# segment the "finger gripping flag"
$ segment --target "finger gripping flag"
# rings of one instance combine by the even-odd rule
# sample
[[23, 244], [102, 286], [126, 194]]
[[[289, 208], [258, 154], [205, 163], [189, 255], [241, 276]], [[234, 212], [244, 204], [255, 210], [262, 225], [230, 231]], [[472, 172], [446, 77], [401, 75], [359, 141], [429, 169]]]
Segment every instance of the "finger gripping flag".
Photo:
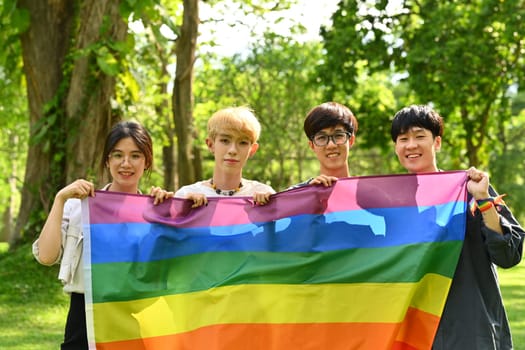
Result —
[[86, 284], [86, 310], [90, 349], [119, 350], [168, 350], [183, 349], [200, 350], [381, 349], [430, 349], [452, 280], [463, 242], [466, 216], [466, 172], [459, 171], [416, 175], [397, 175], [347, 178], [338, 180], [332, 187], [308, 186], [278, 193], [272, 196], [269, 205], [255, 207], [250, 197], [209, 198], [209, 206], [193, 209], [188, 200], [172, 199], [154, 207], [152, 197], [102, 191], [82, 203], [85, 238], [84, 261]]

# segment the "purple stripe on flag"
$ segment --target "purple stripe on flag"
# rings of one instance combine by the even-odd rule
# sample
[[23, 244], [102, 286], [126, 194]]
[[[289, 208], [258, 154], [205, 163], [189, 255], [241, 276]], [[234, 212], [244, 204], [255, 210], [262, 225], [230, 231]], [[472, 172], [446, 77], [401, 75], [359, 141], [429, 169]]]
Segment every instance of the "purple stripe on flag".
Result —
[[[457, 183], [459, 188], [464, 185], [466, 178], [466, 171], [455, 171], [417, 175], [396, 175], [361, 177], [340, 179], [332, 187], [307, 186], [286, 191], [273, 195], [268, 205], [255, 207], [251, 197], [214, 197], [209, 199], [207, 208], [191, 209], [191, 201], [175, 198], [153, 207], [153, 197], [137, 195], [117, 195], [103, 191], [97, 191], [95, 196], [114, 201], [110, 211], [100, 207], [94, 201], [90, 201], [91, 224], [128, 222], [135, 223], [146, 222], [159, 223], [182, 228], [224, 226], [266, 222], [306, 214], [325, 214], [344, 211], [366, 209], [371, 212], [376, 208], [415, 207], [440, 205], [452, 201], [462, 202], [466, 200], [464, 194], [450, 186], [448, 192], [443, 190], [441, 183]], [[453, 193], [458, 194], [463, 198], [454, 198]], [[121, 212], [119, 208], [128, 208]], [[278, 196], [279, 200], [272, 200]]]

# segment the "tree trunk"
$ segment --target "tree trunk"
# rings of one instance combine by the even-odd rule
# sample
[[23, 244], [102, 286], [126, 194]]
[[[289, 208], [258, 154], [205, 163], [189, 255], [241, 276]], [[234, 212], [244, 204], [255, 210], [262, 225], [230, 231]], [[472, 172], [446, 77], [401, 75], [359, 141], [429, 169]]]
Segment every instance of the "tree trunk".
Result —
[[[20, 239], [19, 234], [15, 231], [13, 226], [15, 213], [16, 201], [15, 195], [17, 192], [17, 183], [18, 173], [17, 171], [18, 167], [17, 156], [13, 153], [10, 160], [11, 172], [9, 179], [9, 203], [6, 209], [4, 220], [4, 227], [8, 243], [9, 242], [15, 242]], [[10, 144], [17, 148], [19, 147], [19, 139], [18, 135], [14, 134], [9, 134]]]
[[[167, 144], [162, 147], [163, 173], [164, 182], [163, 183], [164, 189], [172, 191], [176, 190], [178, 186], [178, 181], [176, 171], [175, 155], [174, 132], [172, 125], [172, 121], [169, 114], [165, 115], [169, 109], [169, 102], [167, 99], [165, 104], [163, 98], [163, 103], [156, 108], [157, 114], [162, 116], [162, 119], [166, 122], [164, 128], [168, 139]], [[162, 84], [164, 89], [168, 84]]]
[[63, 147], [66, 136], [62, 115], [58, 112], [60, 108], [59, 102], [53, 100], [57, 95], [63, 79], [62, 70], [66, 55], [69, 49], [70, 35], [74, 21], [74, 3], [68, 0], [43, 1], [21, 0], [16, 4], [20, 8], [26, 9], [29, 13], [31, 22], [27, 31], [20, 36], [21, 42], [30, 116], [30, 142], [27, 159], [24, 182], [21, 197], [21, 204], [15, 229], [17, 238], [23, 230], [30, 230], [33, 237], [42, 225], [40, 214], [44, 210], [48, 211], [55, 191], [64, 181], [65, 177], [61, 174], [52, 170], [57, 166], [63, 165]]
[[[154, 107], [163, 122], [163, 129], [167, 138], [167, 144], [163, 145], [162, 149], [163, 171], [164, 178], [163, 189], [175, 191], [178, 187], [178, 179], [176, 171], [175, 138], [175, 133], [173, 125], [173, 121], [169, 112], [169, 93], [168, 84], [163, 79], [159, 79], [159, 90], [162, 95], [162, 100]], [[173, 57], [174, 52], [168, 52], [168, 55], [163, 54], [163, 50], [157, 44], [157, 51], [161, 64], [160, 73], [161, 71], [161, 76], [169, 76], [168, 67], [169, 63], [167, 57]]]
[[106, 75], [97, 68], [95, 54], [90, 51], [70, 63], [79, 52], [71, 49], [81, 49], [101, 40], [101, 33], [106, 42], [122, 39], [126, 33], [126, 25], [119, 16], [118, 2], [108, 0], [86, 1], [56, 0], [50, 1], [19, 0], [17, 6], [28, 11], [30, 18], [30, 25], [27, 31], [21, 35], [22, 50], [30, 115], [30, 141], [20, 208], [15, 232], [24, 234], [29, 241], [38, 235], [57, 191], [70, 181], [78, 177], [93, 176], [97, 157], [101, 152], [106, 133], [116, 118], [112, 115], [110, 100], [114, 90], [114, 78]]
[[[66, 103], [66, 110], [68, 137], [68, 150], [73, 150], [68, 155], [66, 173], [66, 183], [71, 182], [80, 177], [87, 177], [94, 180], [104, 145], [104, 141], [110, 129], [121, 117], [112, 110], [111, 101], [115, 94], [115, 77], [105, 74], [97, 67], [95, 52], [91, 52], [74, 61]], [[97, 43], [110, 43], [124, 40], [127, 32], [127, 24], [121, 17], [119, 13], [119, 1], [101, 0], [91, 1], [82, 1], [79, 12], [80, 22], [75, 50], [84, 50]], [[99, 186], [108, 179], [99, 179]]]
[[195, 159], [193, 144], [195, 137], [195, 133], [193, 123], [193, 97], [192, 93], [193, 75], [193, 67], [195, 59], [195, 52], [198, 33], [199, 16], [198, 5], [198, 0], [183, 0], [184, 12], [180, 36], [177, 40], [176, 53], [176, 74], [174, 84], [172, 102], [173, 115], [175, 124], [175, 130], [177, 137], [177, 162], [179, 187], [197, 181], [197, 175], [194, 166], [195, 161], [200, 163], [200, 159]]
[[[13, 152], [8, 159], [8, 167], [10, 167], [8, 182], [9, 191], [5, 195], [7, 199], [7, 204], [2, 215], [2, 228], [0, 231], [0, 242], [14, 242], [19, 238], [14, 235], [13, 225], [14, 213], [16, 199], [15, 195], [17, 191], [16, 183], [17, 179], [17, 166], [18, 166], [16, 154]], [[9, 131], [3, 136], [7, 136], [9, 141], [8, 144], [15, 148], [15, 149], [19, 147], [19, 142], [18, 135]]]

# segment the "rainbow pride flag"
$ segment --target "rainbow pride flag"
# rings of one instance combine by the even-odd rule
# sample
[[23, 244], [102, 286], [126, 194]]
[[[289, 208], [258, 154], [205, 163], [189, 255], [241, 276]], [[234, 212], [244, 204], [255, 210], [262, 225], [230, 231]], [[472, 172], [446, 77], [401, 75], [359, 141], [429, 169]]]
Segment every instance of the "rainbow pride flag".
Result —
[[86, 309], [90, 349], [118, 350], [167, 349], [213, 350], [370, 349], [430, 349], [451, 283], [464, 238], [466, 215], [466, 172], [457, 171], [417, 175], [393, 175], [339, 179], [332, 187], [308, 186], [275, 194], [267, 206], [254, 206], [251, 197], [210, 198], [208, 206], [191, 210], [189, 201], [175, 198], [154, 207], [150, 196], [97, 191], [96, 197], [83, 200], [83, 219], [85, 235], [84, 259], [86, 282]]

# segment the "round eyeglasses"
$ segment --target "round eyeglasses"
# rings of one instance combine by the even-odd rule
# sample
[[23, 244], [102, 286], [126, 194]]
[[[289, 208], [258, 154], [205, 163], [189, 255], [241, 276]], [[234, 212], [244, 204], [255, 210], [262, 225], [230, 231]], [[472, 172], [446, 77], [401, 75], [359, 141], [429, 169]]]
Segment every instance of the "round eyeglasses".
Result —
[[119, 151], [113, 151], [108, 156], [109, 160], [115, 163], [122, 163], [126, 160], [126, 158], [129, 163], [136, 164], [144, 160], [145, 158], [143, 154], [139, 152], [132, 152], [131, 154], [127, 155], [123, 152]]
[[352, 135], [352, 133], [348, 132], [344, 132], [340, 131], [330, 135], [322, 133], [317, 134], [313, 136], [312, 141], [316, 146], [321, 147], [328, 145], [329, 141], [331, 140], [334, 144], [339, 145], [341, 145], [347, 142], [348, 140]]

